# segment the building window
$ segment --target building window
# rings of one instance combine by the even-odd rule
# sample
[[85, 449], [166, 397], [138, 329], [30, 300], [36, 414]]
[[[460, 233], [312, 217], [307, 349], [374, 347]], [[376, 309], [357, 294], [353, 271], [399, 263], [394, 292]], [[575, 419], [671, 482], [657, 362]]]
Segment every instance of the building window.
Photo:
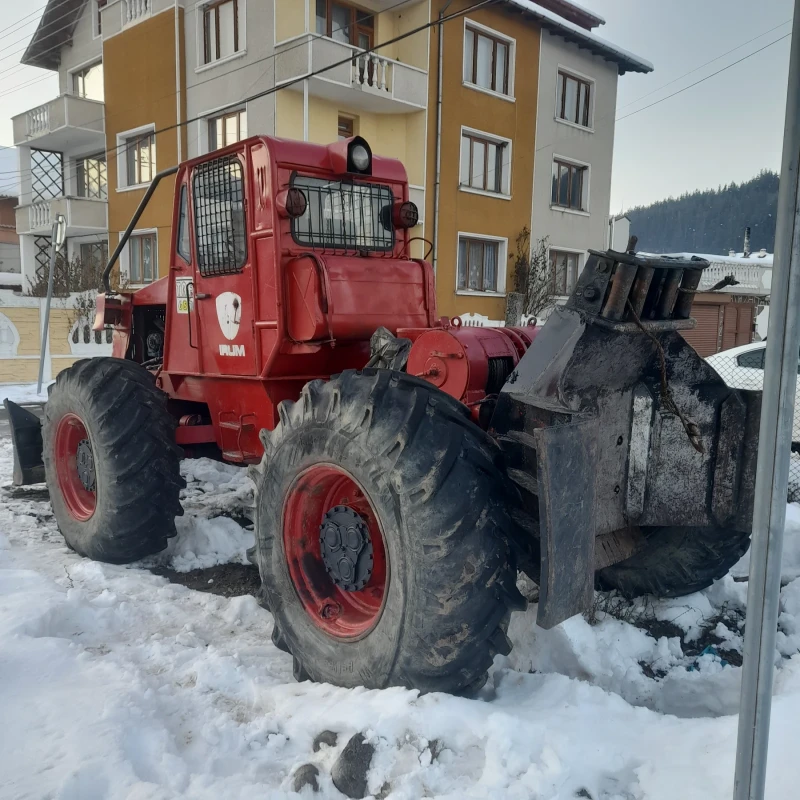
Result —
[[73, 73], [73, 91], [77, 96], [88, 99], [103, 102], [104, 100], [104, 89], [103, 66], [102, 61], [92, 65]]
[[573, 252], [559, 250], [551, 248], [549, 252], [550, 268], [554, 283], [554, 294], [559, 295], [567, 295], [571, 293], [575, 286], [578, 277], [580, 254]]
[[80, 244], [80, 258], [81, 264], [85, 267], [90, 267], [96, 269], [100, 269], [104, 268], [108, 261], [108, 247], [107, 242], [90, 242]]
[[108, 0], [95, 0], [96, 11], [95, 14], [95, 36], [99, 36], [102, 35], [102, 10], [108, 5]]
[[126, 155], [125, 186], [136, 186], [148, 183], [152, 180], [156, 172], [156, 153], [155, 136], [153, 132], [126, 138], [124, 144]]
[[510, 191], [510, 142], [486, 137], [480, 134], [469, 132], [462, 132], [461, 149], [460, 182], [461, 186], [493, 193], [508, 195]]
[[349, 4], [340, 2], [336, 0], [316, 0], [316, 30], [318, 34], [329, 37], [344, 44], [350, 44], [365, 50], [373, 48], [374, 38], [374, 17], [373, 13], [361, 10]]
[[340, 140], [350, 138], [354, 136], [354, 119], [349, 117], [339, 116], [338, 119], [338, 139]]
[[247, 110], [238, 110], [209, 120], [209, 152], [235, 143], [247, 138]]
[[158, 273], [157, 264], [157, 238], [155, 234], [142, 234], [140, 235], [132, 235], [128, 242], [129, 254], [129, 279], [132, 284], [143, 284], [150, 283], [157, 278]]
[[489, 240], [459, 236], [457, 290], [484, 292], [502, 292], [500, 269], [501, 261], [501, 242], [496, 240]]
[[584, 127], [590, 127], [591, 103], [592, 84], [586, 81], [563, 72], [558, 71], [557, 104], [556, 112], [559, 119], [565, 120]]
[[79, 197], [106, 200], [107, 196], [107, 171], [105, 153], [93, 157], [89, 157], [76, 161], [77, 194]]
[[505, 95], [510, 95], [511, 42], [467, 25], [465, 29], [464, 52], [464, 82]]
[[578, 165], [556, 159], [553, 163], [552, 185], [551, 204], [555, 206], [582, 211], [586, 209], [585, 196], [587, 167], [583, 165]]
[[203, 7], [203, 23], [204, 63], [208, 64], [232, 55], [240, 51], [240, 25], [239, 6], [240, 0], [218, 0]]

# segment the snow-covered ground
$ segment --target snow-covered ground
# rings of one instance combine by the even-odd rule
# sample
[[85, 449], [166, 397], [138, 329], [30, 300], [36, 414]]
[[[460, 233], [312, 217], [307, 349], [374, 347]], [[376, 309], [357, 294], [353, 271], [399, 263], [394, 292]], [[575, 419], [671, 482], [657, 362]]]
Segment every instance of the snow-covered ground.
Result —
[[52, 381], [43, 383], [41, 393], [37, 393], [37, 383], [27, 384], [0, 384], [0, 406], [4, 399], [9, 399], [14, 402], [20, 404], [45, 402], [47, 398], [47, 391], [48, 387]]
[[[497, 660], [489, 683], [475, 700], [402, 690], [372, 691], [293, 682], [291, 658], [271, 645], [271, 618], [250, 596], [227, 598], [191, 590], [150, 573], [143, 565], [116, 567], [83, 560], [67, 549], [56, 530], [45, 494], [37, 490], [3, 492], [0, 509], [0, 798], [61, 800], [199, 798], [312, 797], [310, 786], [299, 796], [292, 791], [296, 769], [309, 762], [319, 768], [320, 797], [341, 798], [330, 777], [330, 769], [350, 736], [362, 731], [376, 748], [368, 776], [368, 790], [384, 798], [516, 798], [620, 800], [728, 800], [732, 790], [740, 670], [738, 666], [747, 583], [728, 577], [704, 593], [677, 600], [631, 604], [600, 594], [593, 612], [546, 632], [535, 628], [535, 605], [511, 620], [512, 655]], [[182, 570], [244, 560], [253, 538], [240, 514], [253, 500], [244, 471], [201, 460], [185, 463], [187, 513], [170, 548], [149, 563]], [[796, 796], [800, 778], [800, 578], [800, 508], [789, 507], [786, 584], [782, 594], [767, 796], [779, 800]], [[10, 483], [10, 444], [0, 439], [0, 487]], [[337, 744], [314, 751], [313, 740], [324, 729], [338, 733]]]

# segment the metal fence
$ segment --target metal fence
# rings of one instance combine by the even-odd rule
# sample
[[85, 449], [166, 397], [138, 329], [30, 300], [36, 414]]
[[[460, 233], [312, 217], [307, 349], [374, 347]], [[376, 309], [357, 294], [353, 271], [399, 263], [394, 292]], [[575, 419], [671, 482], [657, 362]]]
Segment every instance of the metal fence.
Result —
[[[745, 347], [739, 347], [717, 353], [707, 359], [724, 381], [733, 388], [763, 391], [764, 361], [766, 342], [761, 342]], [[790, 457], [790, 464], [788, 498], [790, 502], [800, 502], [800, 409], [796, 395], [792, 433], [792, 451]], [[800, 358], [797, 365], [800, 374]]]

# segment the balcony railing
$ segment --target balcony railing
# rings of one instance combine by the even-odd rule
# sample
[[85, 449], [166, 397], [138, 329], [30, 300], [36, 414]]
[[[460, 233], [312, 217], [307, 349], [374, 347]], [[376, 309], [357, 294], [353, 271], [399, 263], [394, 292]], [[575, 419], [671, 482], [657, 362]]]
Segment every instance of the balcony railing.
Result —
[[28, 137], [34, 137], [49, 132], [50, 124], [49, 103], [30, 110], [26, 113], [26, 132]]
[[33, 230], [45, 228], [51, 226], [51, 201], [40, 201], [32, 204], [29, 211], [30, 229]]
[[727, 288], [728, 291], [738, 293], [751, 292], [767, 294], [769, 289], [769, 281], [765, 282], [765, 277], [771, 266], [766, 266], [755, 263], [742, 263], [712, 262], [711, 266], [704, 270], [698, 290], [706, 291], [727, 277], [732, 275], [738, 283]]
[[49, 200], [37, 201], [30, 204], [17, 207], [16, 212], [17, 234], [49, 235], [56, 214], [63, 214], [67, 220], [67, 236], [87, 235], [107, 231], [107, 202], [103, 200], [78, 197], [61, 196]]
[[125, 7], [124, 11], [125, 17], [125, 24], [136, 22], [145, 17], [151, 15], [152, 0], [125, 0]]
[[324, 73], [309, 80], [309, 91], [313, 95], [336, 100], [342, 100], [341, 89], [355, 90], [346, 98], [353, 106], [381, 112], [405, 112], [427, 107], [427, 72], [423, 69], [374, 53], [365, 52], [357, 47], [315, 34], [304, 34], [305, 41], [288, 40], [277, 48], [275, 66], [276, 83], [297, 91], [302, 89], [299, 80], [309, 73]]

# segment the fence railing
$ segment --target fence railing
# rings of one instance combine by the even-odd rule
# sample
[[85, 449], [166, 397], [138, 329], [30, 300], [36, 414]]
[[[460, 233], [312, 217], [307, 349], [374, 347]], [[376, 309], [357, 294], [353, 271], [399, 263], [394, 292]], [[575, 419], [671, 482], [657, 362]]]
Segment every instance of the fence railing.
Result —
[[[751, 349], [732, 355], [730, 351], [723, 351], [710, 357], [709, 362], [729, 387], [738, 389], [763, 391], [765, 342], [759, 347], [755, 346]], [[798, 392], [796, 394], [792, 434], [792, 450], [790, 458], [789, 489], [789, 502], [800, 502], [800, 404], [798, 404]]]
[[49, 103], [29, 110], [26, 114], [26, 132], [29, 137], [37, 136], [49, 131], [50, 122]]

